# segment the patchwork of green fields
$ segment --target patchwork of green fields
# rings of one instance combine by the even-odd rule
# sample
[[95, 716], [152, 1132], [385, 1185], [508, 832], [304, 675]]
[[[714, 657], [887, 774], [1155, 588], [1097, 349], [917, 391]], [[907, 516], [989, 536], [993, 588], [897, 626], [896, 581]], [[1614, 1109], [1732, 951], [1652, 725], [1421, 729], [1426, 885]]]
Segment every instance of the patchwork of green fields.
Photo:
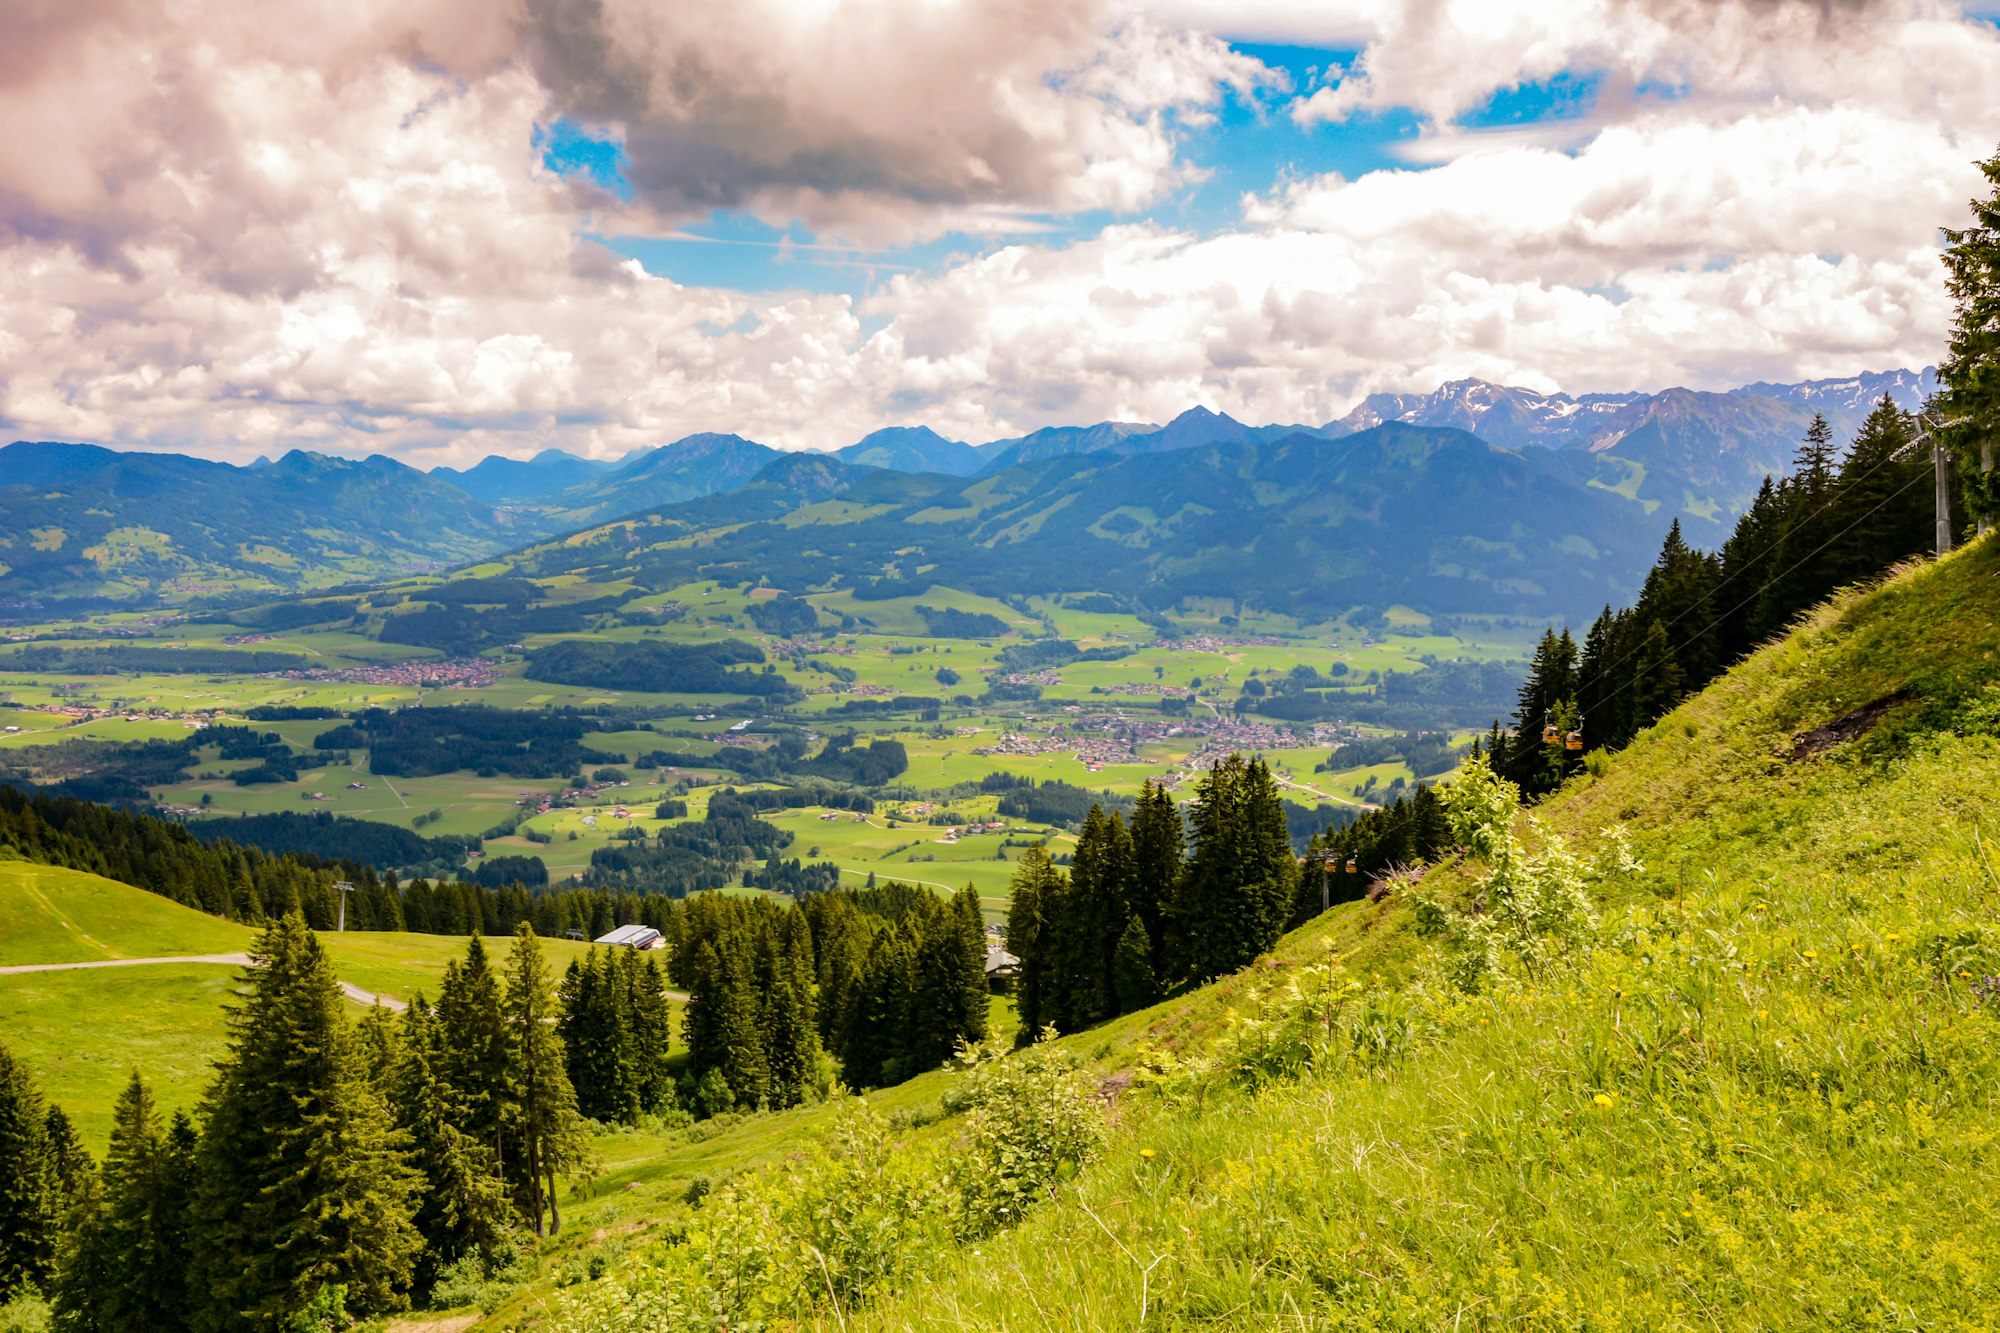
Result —
[[[659, 591], [565, 575], [541, 581], [541, 605], [621, 605], [577, 630], [521, 636], [527, 650], [565, 637], [691, 645], [736, 638], [766, 647], [771, 667], [803, 694], [785, 713], [815, 746], [836, 733], [901, 741], [910, 759], [898, 787], [934, 796], [998, 773], [1133, 796], [1149, 778], [1186, 786], [1210, 755], [1236, 748], [1265, 753], [1291, 800], [1355, 808], [1384, 798], [1417, 776], [1396, 762], [1322, 771], [1336, 743], [1303, 724], [1270, 723], [1232, 711], [1245, 682], [1309, 667], [1367, 700], [1377, 679], [1427, 671], [1427, 660], [1503, 661], [1525, 656], [1535, 631], [1522, 625], [1453, 622], [1443, 634], [1427, 616], [1395, 606], [1366, 626], [1343, 619], [1315, 626], [1219, 600], [1195, 600], [1175, 613], [1182, 637], [1164, 641], [1153, 625], [1084, 591], [1009, 604], [942, 586], [883, 601], [797, 589], [821, 614], [818, 634], [785, 644], [758, 630], [750, 611], [779, 590], [701, 581]], [[401, 664], [443, 656], [436, 650], [379, 643], [354, 626], [249, 633], [221, 621], [151, 624], [130, 612], [26, 629], [42, 645], [296, 654], [323, 665], [331, 680], [243, 674], [59, 676], [0, 671], [0, 727], [0, 762], [33, 777], [63, 741], [181, 740], [205, 722], [243, 723], [246, 710], [273, 705], [355, 712], [371, 707], [479, 705], [522, 710], [612, 710], [618, 721], [585, 736], [583, 769], [621, 767], [632, 783], [585, 804], [533, 816], [514, 835], [489, 839], [485, 854], [539, 856], [557, 883], [578, 873], [623, 830], [659, 831], [653, 808], [677, 784], [692, 783], [689, 818], [700, 819], [713, 786], [746, 784], [723, 769], [638, 770], [634, 760], [658, 750], [699, 758], [763, 716], [756, 700], [567, 685], [530, 679], [520, 652], [489, 648], [491, 681], [476, 688], [428, 688]], [[373, 773], [363, 750], [343, 764], [300, 769], [297, 781], [238, 786], [231, 776], [255, 761], [224, 761], [204, 747], [185, 780], [152, 788], [161, 803], [210, 815], [323, 812], [393, 824], [429, 836], [480, 836], [567, 784], [564, 778], [525, 778], [461, 771], [417, 778]], [[951, 840], [882, 827], [819, 819], [817, 811], [788, 811], [772, 820], [795, 835], [787, 856], [833, 861], [847, 877], [912, 879], [950, 889], [973, 883], [994, 909], [1003, 901], [1022, 832]], [[1009, 675], [1001, 654], [1049, 635], [1122, 656]], [[980, 640], [935, 638], [920, 607], [996, 618], [1007, 632]], [[937, 721], [846, 709], [851, 702], [911, 695], [939, 700]], [[303, 719], [250, 724], [276, 734], [304, 760], [330, 720]], [[363, 600], [364, 610], [423, 595], [439, 577], [412, 578]], [[974, 702], [1005, 679], [1025, 682], [1039, 698]], [[505, 576], [497, 563], [458, 576]], [[959, 798], [953, 809], [991, 810]]]

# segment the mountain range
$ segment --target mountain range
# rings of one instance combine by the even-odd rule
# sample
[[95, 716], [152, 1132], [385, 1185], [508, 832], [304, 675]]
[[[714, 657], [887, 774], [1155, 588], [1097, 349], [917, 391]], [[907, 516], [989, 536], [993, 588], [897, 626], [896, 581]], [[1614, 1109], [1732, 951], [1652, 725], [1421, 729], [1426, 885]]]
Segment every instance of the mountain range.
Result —
[[[744, 489], [782, 462], [781, 477], [798, 478], [820, 463], [896, 478], [879, 484], [917, 494], [916, 478], [998, 478], [1066, 459], [1159, 459], [1192, 450], [1286, 444], [1295, 463], [1309, 442], [1335, 442], [1393, 425], [1458, 432], [1531, 459], [1544, 484], [1606, 494], [1649, 517], [1648, 531], [1680, 516], [1696, 543], [1718, 541], [1766, 474], [1784, 472], [1814, 412], [1823, 413], [1843, 440], [1883, 395], [1914, 408], [1936, 385], [1928, 368], [1787, 385], [1760, 383], [1722, 394], [1686, 390], [1573, 397], [1464, 379], [1427, 394], [1376, 394], [1327, 423], [1254, 425], [1196, 406], [1166, 424], [1113, 422], [1050, 428], [974, 446], [921, 426], [892, 426], [830, 453], [789, 454], [733, 434], [705, 433], [604, 461], [548, 449], [526, 461], [491, 456], [464, 470], [440, 468], [426, 474], [379, 455], [355, 462], [298, 451], [243, 467], [172, 454], [114, 452], [97, 446], [20, 442], [0, 450], [0, 611], [28, 612], [58, 604], [133, 604], [203, 595], [284, 591], [373, 579], [474, 560], [547, 537]], [[1152, 491], [1141, 466], [1124, 477], [1140, 497]]]
[[1629, 499], [1569, 475], [1548, 452], [1499, 449], [1463, 431], [1393, 422], [1333, 440], [1298, 431], [1281, 439], [1212, 444], [1133, 455], [1101, 450], [1046, 459], [975, 477], [894, 473], [821, 454], [785, 454], [744, 488], [664, 507], [528, 548], [504, 561], [514, 574], [540, 579], [563, 575], [658, 593], [699, 579], [766, 583], [793, 591], [842, 587], [918, 596], [936, 584], [995, 596], [1097, 590], [1135, 607], [1165, 608], [1186, 597], [1220, 597], [1315, 619], [1400, 602], [1442, 613], [1577, 614], [1630, 595], [1657, 548], [1665, 523], [1636, 523]]

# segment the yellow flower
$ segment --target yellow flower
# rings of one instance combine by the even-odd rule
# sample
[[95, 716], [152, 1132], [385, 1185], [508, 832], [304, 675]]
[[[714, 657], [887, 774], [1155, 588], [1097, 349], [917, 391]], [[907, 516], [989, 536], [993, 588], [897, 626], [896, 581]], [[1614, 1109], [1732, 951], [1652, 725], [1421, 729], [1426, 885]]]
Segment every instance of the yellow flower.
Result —
[[1615, 1103], [1615, 1095], [1599, 1093], [1593, 1099], [1595, 1105], [1601, 1108], [1611, 1108]]
[[1150, 1160], [1156, 1156], [1155, 1150], [1148, 1148], [1142, 1148], [1139, 1154], [1142, 1159]]

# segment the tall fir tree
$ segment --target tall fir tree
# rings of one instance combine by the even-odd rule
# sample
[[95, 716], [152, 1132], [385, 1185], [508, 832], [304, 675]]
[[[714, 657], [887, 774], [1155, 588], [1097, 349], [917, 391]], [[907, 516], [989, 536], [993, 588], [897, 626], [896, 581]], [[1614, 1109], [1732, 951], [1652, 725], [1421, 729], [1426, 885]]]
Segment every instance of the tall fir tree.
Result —
[[1044, 1027], [1053, 1025], [1055, 1013], [1049, 1001], [1051, 964], [1049, 947], [1056, 937], [1049, 918], [1061, 909], [1062, 875], [1039, 844], [1027, 848], [1018, 859], [1010, 885], [1010, 902], [1006, 933], [1007, 949], [1020, 960], [1015, 990], [1021, 1043], [1036, 1041]]
[[1293, 911], [1298, 875], [1279, 794], [1262, 760], [1233, 755], [1212, 767], [1200, 782], [1193, 822], [1193, 849], [1184, 877], [1182, 917], [1188, 940], [1191, 977], [1201, 981], [1241, 968], [1274, 945]]
[[1148, 1006], [1157, 1001], [1160, 991], [1151, 963], [1152, 951], [1143, 920], [1136, 915], [1129, 918], [1117, 944], [1112, 965], [1112, 983], [1118, 1014], [1129, 1013]]
[[878, 933], [872, 943], [840, 1054], [845, 1080], [855, 1088], [881, 1086], [899, 1082], [913, 1071], [907, 1067], [904, 1033], [911, 1020], [912, 999], [916, 986], [916, 952], [909, 932], [901, 924]]
[[1961, 489], [1966, 504], [1987, 524], [2000, 514], [2000, 471], [1994, 466], [2000, 454], [2000, 153], [1978, 164], [1988, 186], [1985, 196], [1971, 200], [1971, 226], [1944, 231], [1948, 291], [1956, 306], [1947, 351], [1937, 370], [1942, 389], [1937, 402], [1944, 435], [1958, 460]]
[[27, 1286], [45, 1286], [52, 1270], [60, 1218], [47, 1141], [47, 1106], [26, 1067], [0, 1041], [0, 1303]]
[[439, 1072], [453, 1099], [455, 1123], [489, 1149], [497, 1172], [507, 1173], [510, 1150], [505, 1138], [513, 1096], [508, 1077], [511, 1062], [510, 1033], [502, 1011], [502, 985], [481, 937], [475, 933], [468, 942], [465, 960], [448, 963], [435, 1012], [439, 1033]]
[[765, 1003], [765, 1037], [771, 1105], [782, 1108], [801, 1104], [812, 1089], [821, 1054], [814, 1005], [814, 964], [810, 928], [803, 913], [795, 909], [784, 913], [771, 947], [770, 973]]
[[1929, 447], [1914, 448], [1915, 432], [1911, 418], [1885, 394], [1862, 424], [1840, 468], [1835, 488], [1843, 528], [1826, 557], [1826, 582], [1835, 587], [1873, 580], [1900, 561], [1931, 551], [1935, 533], [1935, 492]]
[[344, 1287], [349, 1312], [362, 1316], [394, 1310], [408, 1287], [420, 1241], [409, 1215], [417, 1183], [383, 1104], [375, 1094], [330, 963], [303, 919], [294, 913], [267, 928], [251, 951], [252, 965], [242, 979], [248, 995], [229, 1013], [229, 1047], [203, 1100], [203, 1129], [199, 1155], [193, 1288], [203, 1297], [193, 1324], [204, 1333], [249, 1333], [284, 1326], [325, 1288]]
[[55, 1295], [59, 1325], [66, 1329], [120, 1330], [129, 1333], [180, 1333], [189, 1327], [193, 1307], [188, 1283], [192, 1238], [189, 1210], [193, 1188], [193, 1153], [186, 1131], [176, 1136], [158, 1112], [150, 1091], [135, 1071], [114, 1107], [112, 1134], [101, 1177], [98, 1202], [88, 1219], [78, 1221], [73, 1251]]
[[443, 1270], [470, 1254], [492, 1259], [499, 1256], [511, 1218], [505, 1185], [498, 1178], [490, 1148], [454, 1123], [455, 1100], [440, 1071], [443, 1064], [442, 1033], [428, 1005], [418, 996], [404, 1015], [396, 1065], [391, 1072], [390, 1104], [396, 1125], [405, 1134], [410, 1162], [420, 1179], [412, 1220], [424, 1242], [413, 1282], [418, 1291], [427, 1291]]
[[1181, 814], [1164, 785], [1148, 780], [1143, 786], [1130, 825], [1133, 864], [1131, 913], [1141, 920], [1151, 946], [1151, 961], [1156, 981], [1163, 984], [1185, 972], [1175, 964], [1185, 955], [1175, 927], [1175, 908], [1185, 856], [1185, 830]]
[[555, 1030], [556, 1009], [551, 976], [538, 938], [529, 923], [521, 923], [509, 958], [503, 1010], [510, 1034], [509, 1086], [512, 1092], [513, 1137], [518, 1146], [511, 1175], [518, 1199], [537, 1236], [561, 1230], [557, 1180], [582, 1174], [589, 1163], [590, 1143], [565, 1066], [561, 1040]]

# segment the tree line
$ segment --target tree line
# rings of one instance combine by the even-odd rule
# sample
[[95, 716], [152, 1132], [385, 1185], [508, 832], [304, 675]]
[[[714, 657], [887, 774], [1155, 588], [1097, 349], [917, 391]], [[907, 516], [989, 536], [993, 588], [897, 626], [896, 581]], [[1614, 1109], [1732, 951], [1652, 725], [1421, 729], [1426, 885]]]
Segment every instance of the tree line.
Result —
[[1579, 646], [1568, 629], [1543, 635], [1520, 690], [1511, 734], [1496, 722], [1482, 745], [1494, 769], [1531, 797], [1548, 793], [1579, 768], [1587, 750], [1617, 748], [1840, 587], [1876, 578], [1901, 561], [1930, 552], [1935, 539], [1933, 470], [1929, 447], [1917, 444], [1915, 419], [1885, 396], [1868, 415], [1843, 456], [1824, 417], [1813, 417], [1789, 476], [1766, 480], [1727, 540], [1713, 554], [1690, 547], [1675, 521], [1634, 605], [1600, 613]]
[[1066, 875], [1039, 846], [1025, 851], [1013, 880], [1006, 946], [1019, 960], [1017, 999], [1024, 1039], [1049, 1026], [1066, 1033], [1154, 1002], [1165, 990], [1185, 982], [1198, 983], [1242, 967], [1273, 946], [1292, 920], [1301, 882], [1277, 786], [1263, 760], [1232, 755], [1202, 776], [1186, 822], [1163, 785], [1147, 782], [1128, 822], [1095, 806], [1086, 817]]

